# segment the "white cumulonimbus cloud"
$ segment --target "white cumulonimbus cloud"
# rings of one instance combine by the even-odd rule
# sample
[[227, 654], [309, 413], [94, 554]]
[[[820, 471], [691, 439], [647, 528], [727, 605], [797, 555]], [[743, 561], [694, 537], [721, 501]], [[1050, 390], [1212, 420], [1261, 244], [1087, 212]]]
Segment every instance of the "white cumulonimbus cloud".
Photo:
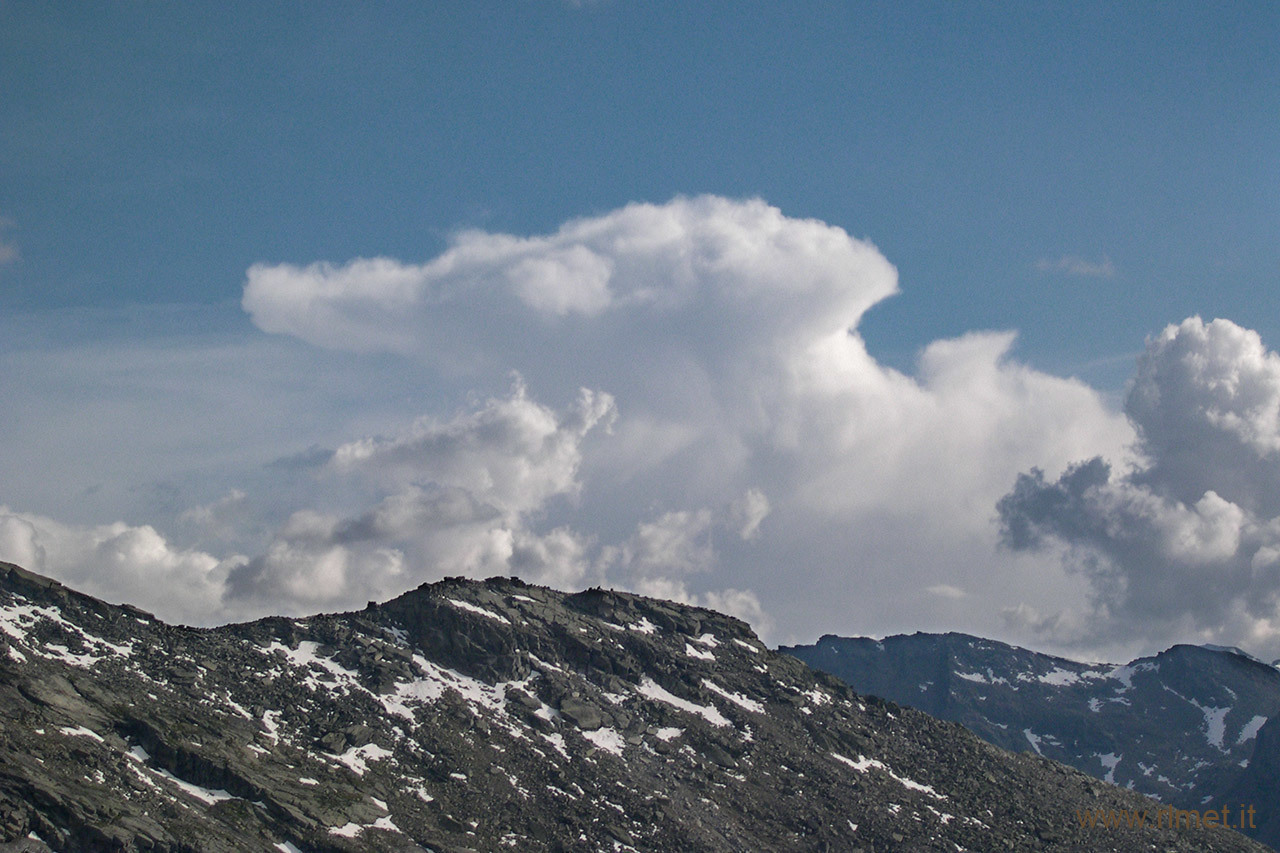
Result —
[[[1088, 578], [1094, 591], [1093, 609], [1066, 621], [1077, 629], [1121, 635], [1138, 633], [1171, 641], [1178, 638], [1237, 643], [1275, 653], [1280, 642], [1280, 357], [1266, 349], [1256, 333], [1221, 319], [1206, 323], [1194, 316], [1148, 340], [1124, 406], [1137, 434], [1136, 459], [1121, 467], [1100, 455], [1074, 465], [1055, 480], [1036, 469], [1021, 475], [999, 505], [1004, 541], [1014, 549], [1038, 549], [1055, 543], [1066, 547], [1065, 560]], [[1025, 609], [1011, 614], [1018, 619], [1039, 616]], [[1053, 631], [1060, 623], [1053, 613], [1044, 628]]]
[[[349, 381], [368, 369], [368, 383], [421, 378], [424, 408], [325, 440], [299, 426], [297, 449], [267, 500], [254, 496], [261, 483], [225, 483], [181, 517], [182, 524], [208, 531], [200, 546], [229, 541], [232, 525], [267, 531], [259, 543], [235, 543], [248, 557], [206, 561], [199, 595], [171, 584], [172, 612], [208, 605], [205, 619], [355, 606], [446, 575], [516, 574], [569, 589], [595, 584], [621, 586], [733, 612], [787, 642], [834, 633], [950, 628], [991, 634], [1003, 611], [1039, 614], [1065, 602], [1088, 606], [1091, 578], [1064, 570], [1056, 555], [1001, 547], [996, 505], [1020, 473], [1037, 466], [1055, 480], [1074, 462], [1099, 456], [1127, 466], [1137, 434], [1131, 422], [1083, 383], [1034, 370], [1013, 358], [1014, 333], [981, 331], [927, 345], [910, 375], [877, 362], [856, 330], [866, 310], [897, 292], [897, 272], [874, 246], [820, 220], [790, 218], [762, 201], [701, 197], [629, 206], [534, 236], [465, 231], [436, 257], [417, 264], [382, 258], [305, 265], [255, 264], [248, 272], [241, 305], [260, 331], [301, 340]], [[1228, 546], [1197, 528], [1222, 524], [1220, 505], [1194, 503], [1187, 534], [1205, 554]], [[44, 560], [48, 573], [73, 578], [97, 574], [104, 588], [115, 570], [68, 550], [75, 568]], [[469, 388], [469, 403], [443, 414], [438, 401]], [[84, 536], [86, 528], [51, 528], [43, 536]]]
[[[704, 604], [714, 601], [762, 623], [768, 609], [783, 636], [802, 636], [815, 626], [848, 631], [882, 629], [888, 612], [908, 624], [921, 616], [973, 620], [1000, 603], [1017, 571], [1061, 571], [1048, 563], [997, 552], [993, 507], [1017, 472], [1033, 464], [1054, 465], [1100, 451], [1119, 454], [1133, 437], [1126, 423], [1084, 384], [1039, 373], [1010, 359], [1012, 333], [975, 333], [926, 347], [914, 377], [883, 366], [868, 353], [856, 330], [865, 311], [897, 291], [896, 271], [874, 247], [824, 222], [790, 218], [761, 201], [702, 197], [630, 206], [532, 237], [466, 231], [437, 257], [417, 265], [384, 258], [303, 266], [255, 264], [248, 272], [242, 305], [258, 327], [332, 350], [397, 353], [442, 375], [482, 387], [514, 369], [527, 381], [529, 398], [571, 399], [584, 387], [617, 405], [613, 429], [574, 439], [574, 483], [539, 479], [519, 509], [511, 540], [556, 534], [561, 544], [474, 547], [486, 567], [537, 565], [544, 577], [621, 585]], [[441, 480], [475, 498], [484, 463], [432, 431], [415, 428], [400, 436], [352, 443], [334, 453], [330, 468], [369, 463], [396, 501], [437, 500]], [[366, 547], [393, 545], [399, 562], [384, 560], [379, 571], [389, 577], [416, 562], [392, 536], [376, 535]], [[940, 596], [924, 591], [942, 581], [961, 594]], [[332, 542], [345, 521], [308, 539]], [[1053, 583], [1039, 583], [1046, 602], [1059, 595]], [[506, 512], [493, 498], [477, 500], [476, 506]], [[263, 596], [288, 594], [283, 588], [256, 587]]]

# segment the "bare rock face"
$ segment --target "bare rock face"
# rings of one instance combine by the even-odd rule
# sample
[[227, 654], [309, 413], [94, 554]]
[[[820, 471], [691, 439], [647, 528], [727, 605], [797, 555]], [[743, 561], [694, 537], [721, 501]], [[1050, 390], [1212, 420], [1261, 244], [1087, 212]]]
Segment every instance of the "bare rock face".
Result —
[[0, 564], [0, 851], [597, 851], [1025, 851], [1259, 851], [1265, 849], [1229, 830], [1156, 828], [1154, 819], [1088, 827], [1087, 815], [1148, 813], [1156, 804], [1038, 756], [1009, 754], [954, 725], [855, 692], [790, 657], [768, 651], [743, 622], [709, 611], [600, 589], [569, 595], [507, 579], [436, 582], [360, 612], [258, 622], [201, 630], [168, 625], [134, 609], [107, 604], [7, 564]]
[[1257, 732], [1255, 749], [1240, 775], [1222, 799], [1228, 802], [1255, 802], [1268, 804], [1272, 807], [1259, 816], [1257, 831], [1249, 834], [1276, 849], [1280, 849], [1280, 808], [1275, 804], [1280, 804], [1280, 716], [1272, 716]]

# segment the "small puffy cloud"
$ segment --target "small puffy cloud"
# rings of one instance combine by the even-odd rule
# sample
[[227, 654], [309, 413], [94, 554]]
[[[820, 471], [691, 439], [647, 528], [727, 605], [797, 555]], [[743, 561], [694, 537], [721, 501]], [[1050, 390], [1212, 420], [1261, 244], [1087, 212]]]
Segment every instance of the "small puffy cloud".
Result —
[[38, 567], [46, 566], [47, 561], [46, 553], [41, 541], [41, 537], [34, 523], [26, 518], [9, 512], [4, 508], [0, 508], [0, 559], [25, 567], [39, 571]]
[[[1265, 350], [1257, 334], [1222, 319], [1207, 323], [1195, 316], [1149, 340], [1124, 405], [1137, 434], [1136, 456], [1120, 470], [1101, 455], [1075, 464], [1054, 480], [1035, 468], [1018, 476], [1013, 489], [998, 504], [1004, 542], [1017, 551], [1063, 546], [1067, 563], [1089, 579], [1094, 597], [1091, 613], [1070, 617], [1072, 633], [1086, 616], [1092, 630], [1125, 639], [1138, 635], [1173, 640], [1185, 636], [1239, 644], [1267, 639], [1267, 654], [1280, 653], [1275, 637], [1280, 636], [1280, 504], [1280, 356]], [[1054, 615], [1026, 617], [1013, 610], [1012, 616], [1049, 633], [1060, 630]]]
[[610, 396], [583, 390], [568, 409], [558, 413], [531, 400], [518, 380], [508, 396], [489, 399], [475, 410], [446, 419], [422, 417], [401, 434], [358, 440], [339, 447], [328, 463], [329, 474], [369, 480], [381, 487], [383, 496], [360, 513], [345, 517], [308, 510], [299, 511], [280, 529], [264, 553], [236, 569], [229, 577], [225, 593], [229, 605], [263, 609], [282, 601], [298, 612], [317, 606], [342, 607], [394, 595], [408, 587], [450, 575], [477, 577], [516, 573], [536, 581], [575, 587], [588, 573], [587, 540], [563, 526], [540, 535], [528, 527], [528, 516], [557, 496], [575, 496], [582, 441], [596, 426], [606, 427], [615, 413]]
[[770, 506], [766, 496], [759, 488], [751, 488], [740, 498], [733, 503], [730, 509], [732, 519], [737, 528], [739, 536], [745, 540], [756, 538], [759, 534], [760, 525], [770, 512]]
[[54, 577], [75, 588], [109, 601], [131, 603], [178, 621], [204, 625], [220, 614], [221, 587], [228, 573], [246, 559], [237, 555], [222, 559], [200, 551], [176, 548], [149, 525], [132, 526], [122, 523], [94, 526], [67, 525], [38, 515], [14, 512], [0, 505], [0, 558]]
[[765, 610], [758, 596], [753, 591], [732, 588], [709, 590], [701, 594], [690, 592], [685, 581], [667, 577], [640, 578], [629, 587], [639, 594], [719, 611], [743, 620], [752, 626], [758, 634], [767, 635], [774, 630], [774, 621]]
[[1149, 461], [1138, 480], [1156, 492], [1188, 503], [1211, 489], [1231, 501], [1270, 518], [1280, 514], [1280, 356], [1265, 349], [1257, 333], [1221, 319], [1206, 323], [1194, 316], [1153, 338], [1140, 358], [1137, 373], [1125, 403], [1125, 412], [1141, 433], [1141, 448]]
[[[620, 545], [603, 548], [599, 563], [613, 579], [639, 587], [656, 588], [665, 584], [684, 584], [687, 576], [715, 569], [720, 556], [714, 541], [726, 534], [745, 542], [758, 536], [760, 523], [769, 512], [768, 500], [758, 488], [752, 488], [717, 512], [710, 509], [668, 511], [652, 520], [639, 522], [630, 537]], [[682, 593], [682, 601], [688, 598], [688, 593]]]
[[[1000, 613], [1001, 621], [1007, 629], [1018, 635], [1036, 637], [1042, 639], [1049, 638], [1066, 647], [1081, 647], [1089, 642], [1091, 632], [1100, 624], [1104, 623], [1107, 617], [1105, 606], [1101, 606], [1090, 612], [1080, 608], [1059, 608], [1044, 612], [1022, 601], [1018, 605], [1003, 608]], [[1133, 654], [1117, 656], [1121, 659], [1130, 658], [1144, 652], [1134, 648]]]
[[420, 418], [404, 435], [357, 440], [338, 447], [329, 465], [341, 473], [357, 473], [391, 486], [418, 486], [428, 484], [461, 488], [508, 513], [519, 513], [537, 507], [550, 496], [575, 492], [575, 478], [581, 457], [579, 445], [583, 437], [599, 424], [606, 430], [617, 413], [611, 395], [580, 389], [575, 403], [563, 417], [529, 399], [524, 383], [518, 380], [509, 398], [491, 399], [477, 411], [448, 420], [429, 417]]
[[730, 589], [710, 590], [698, 597], [693, 603], [703, 607], [725, 613], [740, 619], [753, 626], [758, 633], [767, 635], [773, 631], [773, 620], [766, 612], [759, 598], [752, 590]]
[[228, 577], [225, 594], [230, 604], [252, 611], [255, 605], [269, 613], [266, 603], [271, 602], [290, 614], [351, 605], [363, 595], [369, 599], [382, 595], [404, 577], [403, 554], [368, 539], [348, 544], [342, 541], [344, 529], [351, 527], [340, 519], [311, 511], [299, 511], [290, 518], [263, 554], [236, 568]]
[[956, 600], [964, 598], [967, 594], [961, 589], [953, 585], [947, 584], [935, 584], [925, 588], [925, 592], [931, 595], [939, 598]]
[[641, 576], [666, 575], [671, 574], [682, 575], [711, 568], [714, 552], [710, 539], [712, 516], [708, 509], [695, 511], [675, 511], [665, 513], [655, 521], [639, 523], [635, 533], [619, 552], [619, 560], [626, 569]]
[[209, 503], [192, 507], [182, 512], [178, 517], [179, 524], [194, 528], [202, 539], [234, 541], [238, 535], [238, 530], [248, 523], [248, 511], [246, 504], [247, 493], [240, 489], [231, 489], [221, 497]]
[[1091, 261], [1081, 257], [1072, 255], [1064, 255], [1056, 259], [1042, 258], [1036, 262], [1036, 269], [1044, 273], [1054, 273], [1077, 277], [1109, 279], [1115, 277], [1117, 272], [1110, 258], [1104, 257], [1098, 261]]
[[584, 536], [567, 527], [557, 527], [541, 535], [525, 530], [518, 531], [513, 538], [511, 554], [508, 563], [509, 573], [535, 583], [548, 585], [560, 589], [576, 589], [582, 587], [589, 578], [594, 580], [591, 551], [594, 541], [591, 537]]

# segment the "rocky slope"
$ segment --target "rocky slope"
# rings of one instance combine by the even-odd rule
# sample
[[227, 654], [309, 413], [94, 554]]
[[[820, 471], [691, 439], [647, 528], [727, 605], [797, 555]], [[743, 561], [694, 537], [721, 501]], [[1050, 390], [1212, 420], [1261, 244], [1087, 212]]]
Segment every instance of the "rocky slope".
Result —
[[854, 693], [834, 679], [764, 648], [744, 623], [713, 612], [612, 592], [560, 593], [510, 580], [445, 580], [359, 612], [201, 629], [167, 625], [138, 610], [106, 604], [5, 563], [0, 566], [0, 849], [203, 851], [454, 851], [472, 850], [813, 851], [1107, 850], [1256, 851], [1263, 848], [1228, 830], [1080, 826], [1080, 809], [1151, 809], [1151, 802], [1035, 755], [1010, 755], [950, 723]]
[[1234, 782], [1222, 799], [1226, 801], [1269, 803], [1274, 807], [1259, 815], [1258, 828], [1251, 836], [1266, 843], [1275, 849], [1280, 850], [1280, 810], [1273, 805], [1280, 803], [1280, 716], [1275, 716], [1263, 725], [1257, 735], [1254, 753], [1244, 771]]
[[827, 636], [814, 645], [783, 649], [814, 667], [836, 676], [858, 690], [921, 709], [936, 717], [958, 722], [988, 741], [1010, 750], [1035, 752], [1186, 810], [1254, 805], [1260, 810], [1251, 835], [1280, 848], [1280, 814], [1273, 814], [1280, 771], [1280, 723], [1263, 724], [1280, 712], [1280, 670], [1234, 649], [1183, 645], [1122, 665], [1084, 664], [963, 634], [920, 634], [876, 640]]

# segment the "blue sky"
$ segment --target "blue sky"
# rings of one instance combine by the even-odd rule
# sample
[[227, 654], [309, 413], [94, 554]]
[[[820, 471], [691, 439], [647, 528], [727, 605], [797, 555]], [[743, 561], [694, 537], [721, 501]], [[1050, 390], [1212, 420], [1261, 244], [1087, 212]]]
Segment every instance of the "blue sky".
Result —
[[[84, 555], [112, 523], [151, 531], [185, 570], [242, 611], [308, 604], [264, 566], [313, 512], [332, 519], [326, 543], [351, 548], [334, 530], [412, 489], [460, 489], [508, 520], [483, 535], [546, 544], [566, 530], [585, 572], [544, 575], [565, 584], [601, 579], [717, 604], [726, 589], [756, 596], [758, 619], [783, 640], [829, 630], [848, 633], [956, 627], [1068, 648], [1098, 614], [1103, 581], [1069, 565], [1073, 546], [1135, 565], [1128, 545], [1072, 542], [1072, 525], [1040, 519], [1053, 546], [1035, 553], [1000, 546], [996, 502], [1032, 466], [1054, 479], [1072, 463], [1106, 455], [1119, 479], [1143, 425], [1121, 411], [1138, 355], [1175, 357], [1145, 341], [1189, 317], [1224, 318], [1261, 336], [1263, 355], [1280, 340], [1280, 9], [1269, 3], [716, 3], [522, 2], [282, 5], [6, 3], [0, 6], [0, 392], [15, 405], [0, 421], [0, 506], [33, 531], [17, 554], [43, 536], [45, 570], [113, 590], [110, 572]], [[820, 239], [794, 223], [814, 220], [873, 246], [896, 271], [896, 289], [859, 261], [834, 259], [832, 270], [861, 270], [864, 301], [814, 301], [850, 320], [879, 382], [898, 383], [935, 414], [949, 398], [917, 359], [931, 344], [983, 332], [1017, 331], [970, 371], [1005, 370], [965, 453], [1023, 448], [980, 469], [991, 483], [952, 502], [973, 502], [971, 538], [948, 568], [947, 548], [900, 541], [859, 553], [831, 530], [909, 530], [941, 509], [883, 484], [914, 481], [912, 472], [849, 470], [851, 488], [886, 489], [879, 509], [807, 505], [823, 463], [785, 465], [793, 440], [824, 418], [808, 399], [792, 432], [765, 433], [736, 407], [748, 397], [767, 408], [771, 386], [743, 387], [741, 399], [664, 388], [676, 363], [697, 363], [709, 384], [732, 383], [728, 368], [696, 346], [716, 299], [651, 329], [641, 317], [589, 329], [609, 300], [512, 277], [520, 303], [577, 324], [552, 334], [489, 336], [492, 325], [538, 323], [496, 300], [396, 328], [422, 304], [390, 305], [348, 262], [381, 256], [419, 289], [436, 278], [414, 267], [448, 255], [465, 232], [491, 238], [464, 267], [486, 282], [511, 261], [497, 238], [561, 234], [576, 220], [635, 237], [657, 219], [617, 217], [630, 203], [654, 204], [704, 247], [701, 228], [774, 229], [749, 200], [771, 205], [795, 240]], [[325, 457], [354, 442], [465, 433], [489, 416], [529, 422], [540, 411], [558, 422], [573, 449], [538, 490], [486, 497], [423, 457], [414, 476], [317, 480], [280, 460]], [[760, 580], [787, 542], [764, 521], [725, 533], [760, 506], [763, 495], [776, 521], [828, 542], [806, 556], [816, 596], [872, 563], [934, 566], [862, 613], [834, 602], [818, 613], [785, 582]], [[684, 449], [612, 489], [592, 479], [619, 475], [596, 457], [622, 458], [600, 435], [625, 435], [634, 415]], [[375, 546], [402, 555], [397, 570], [313, 605], [391, 592], [461, 553], [394, 534]], [[1189, 636], [1277, 645], [1269, 630], [1209, 613], [1164, 613], [1160, 640]], [[696, 553], [676, 581], [640, 554], [660, 526], [682, 527]], [[1012, 584], [1078, 600], [1077, 616], [1014, 618], [1048, 606], [983, 593]], [[573, 432], [579, 384], [616, 400], [584, 433]], [[320, 328], [316, 302], [290, 302], [276, 288], [344, 288]], [[719, 494], [679, 478], [700, 466], [740, 466]], [[682, 355], [637, 372], [642, 332]], [[220, 500], [245, 507], [215, 535], [195, 523]], [[1187, 339], [1248, 355], [1237, 335], [1187, 328]], [[784, 340], [748, 311], [726, 332]], [[1058, 390], [1013, 392], [1018, 369]], [[529, 249], [561, 262], [573, 235]], [[446, 354], [415, 338], [425, 330], [459, 344]], [[250, 305], [254, 266], [277, 273]], [[483, 564], [516, 570], [510, 541]], [[710, 195], [735, 207], [670, 205]], [[623, 259], [582, 236], [590, 258]], [[826, 433], [836, 459], [859, 449]], [[348, 275], [301, 275], [321, 261]], [[348, 551], [344, 578], [365, 570]], [[1141, 644], [1116, 631], [1114, 649]], [[397, 335], [380, 341], [366, 320]]]
[[[1263, 320], [1280, 315], [1271, 283], [1280, 264], [1280, 169], [1275, 162], [1280, 76], [1274, 61], [1280, 14], [1271, 4], [1143, 4], [746, 3], [729, 10], [694, 4], [516, 2], [509, 4], [282, 4], [241, 16], [213, 4], [7, 4], [0, 66], [6, 85], [0, 204], [23, 260], [6, 271], [1, 306], [24, 311], [59, 306], [235, 301], [248, 264], [385, 254], [412, 258], [434, 253], [459, 226], [538, 234], [569, 218], [681, 194], [760, 196], [792, 216], [816, 217], [874, 241], [901, 270], [904, 293], [871, 316], [864, 331], [875, 344], [906, 357], [926, 341], [976, 328], [1019, 328], [1026, 357], [1063, 370], [1136, 349], [1144, 335], [1191, 313]], [[1087, 280], [1037, 271], [1036, 262], [1065, 255], [1115, 266], [1114, 279]]]

